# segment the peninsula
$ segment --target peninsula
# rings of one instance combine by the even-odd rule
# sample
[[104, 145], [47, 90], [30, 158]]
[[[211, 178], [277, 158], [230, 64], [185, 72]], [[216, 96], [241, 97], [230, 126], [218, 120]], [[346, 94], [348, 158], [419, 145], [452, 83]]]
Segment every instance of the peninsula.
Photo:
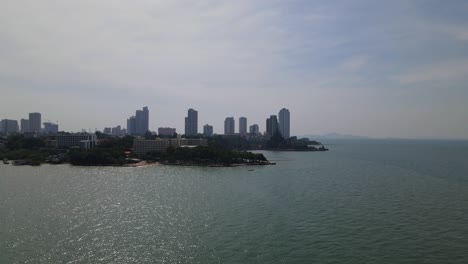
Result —
[[120, 138], [109, 138], [103, 137], [99, 144], [92, 148], [86, 149], [81, 149], [76, 147], [64, 148], [52, 148], [46, 146], [46, 140], [42, 138], [26, 138], [21, 135], [15, 135], [7, 138], [4, 145], [0, 150], [0, 158], [7, 164], [11, 159], [14, 165], [40, 165], [44, 163], [56, 164], [67, 163], [78, 166], [127, 166], [145, 161], [147, 164], [156, 163], [168, 165], [211, 166], [265, 165], [273, 165], [260, 153], [253, 153], [248, 151], [232, 150], [211, 144], [204, 146], [186, 146], [176, 147], [170, 146], [164, 151], [150, 151], [143, 154], [137, 154], [133, 152], [133, 148], [135, 137], [127, 136]]

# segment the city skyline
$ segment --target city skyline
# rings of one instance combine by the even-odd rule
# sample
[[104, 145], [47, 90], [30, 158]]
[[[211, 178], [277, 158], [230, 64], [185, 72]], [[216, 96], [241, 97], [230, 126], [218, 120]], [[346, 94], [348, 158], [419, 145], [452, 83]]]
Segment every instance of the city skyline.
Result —
[[63, 2], [45, 0], [26, 4], [10, 0], [0, 11], [1, 60], [0, 65], [0, 118], [21, 121], [25, 113], [38, 111], [52, 121], [59, 121], [61, 129], [69, 131], [93, 130], [118, 125], [125, 126], [125, 118], [142, 105], [147, 105], [152, 111], [150, 130], [168, 126], [184, 131], [184, 124], [172, 120], [181, 120], [188, 106], [200, 111], [199, 124], [211, 123], [217, 133], [221, 132], [225, 116], [247, 116], [250, 123], [258, 123], [263, 131], [264, 118], [277, 111], [274, 106], [288, 106], [297, 121], [290, 125], [295, 135], [318, 135], [333, 132], [384, 138], [429, 138], [468, 139], [468, 88], [468, 32], [468, 3], [461, 1], [430, 2], [396, 0], [377, 3], [369, 0], [341, 2], [331, 0], [283, 2], [261, 0], [255, 1], [208, 1], [203, 3], [174, 1], [148, 2], [93, 1]]
[[[143, 136], [146, 132], [146, 131], [159, 133], [161, 131], [165, 131], [161, 134], [166, 136], [174, 132], [178, 129], [174, 127], [168, 127], [153, 125], [158, 129], [153, 129], [149, 126], [151, 119], [149, 119], [149, 109], [147, 105], [140, 110], [135, 111], [136, 114], [129, 117], [126, 121], [126, 128], [118, 124], [115, 127], [111, 126], [102, 126], [102, 128], [88, 129], [83, 128], [77, 131], [62, 129], [64, 128], [58, 129], [58, 122], [54, 123], [49, 121], [41, 123], [39, 127], [36, 131], [32, 131], [30, 118], [36, 123], [41, 120], [42, 113], [37, 112], [29, 113], [29, 119], [25, 119], [23, 118], [19, 120], [11, 119], [0, 119], [11, 123], [10, 128], [12, 125], [16, 127], [11, 132], [19, 133], [34, 132], [44, 133], [69, 132], [92, 132], [99, 131], [106, 134], [118, 136], [124, 135]], [[229, 134], [245, 134], [250, 132], [252, 126], [249, 126], [247, 122], [248, 118], [244, 117], [239, 117], [238, 130], [236, 130], [236, 122], [234, 117], [227, 117], [224, 121], [224, 126], [220, 130], [224, 128], [221, 132], [217, 132], [212, 125], [207, 124], [203, 127], [203, 131], [198, 131], [198, 127], [199, 123], [198, 118], [198, 111], [192, 108], [187, 110], [187, 115], [184, 119], [184, 133], [178, 133], [181, 134], [194, 135], [199, 134], [205, 134], [205, 127], [208, 126], [209, 134], [225, 134], [226, 130], [226, 120], [230, 118], [229, 130]], [[258, 124], [254, 124], [256, 133], [262, 133], [267, 132], [267, 125], [263, 131]], [[277, 129], [279, 133], [279, 122], [277, 119]], [[279, 113], [282, 111], [288, 109], [282, 108]], [[289, 119], [287, 126], [289, 132]], [[16, 125], [14, 125], [10, 122], [16, 122]], [[287, 134], [285, 138], [289, 138], [289, 134]], [[187, 128], [190, 132], [187, 134]], [[277, 115], [269, 115], [273, 117]]]

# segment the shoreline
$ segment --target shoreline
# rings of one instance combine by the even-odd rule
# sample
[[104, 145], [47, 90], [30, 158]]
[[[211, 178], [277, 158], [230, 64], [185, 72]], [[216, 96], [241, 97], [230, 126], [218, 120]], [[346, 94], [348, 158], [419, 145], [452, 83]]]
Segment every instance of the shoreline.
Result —
[[[244, 163], [222, 164], [212, 163], [204, 164], [200, 164], [189, 162], [178, 162], [174, 163], [145, 161], [141, 161], [136, 163], [120, 164], [101, 164], [79, 165], [74, 165], [68, 162], [58, 163], [48, 163], [46, 162], [38, 164], [32, 164], [21, 162], [21, 160], [10, 160], [11, 164], [5, 164], [3, 165], [20, 166], [28, 166], [37, 167], [45, 164], [54, 166], [55, 165], [68, 165], [76, 167], [114, 167], [137, 168], [143, 167], [172, 166], [200, 167], [230, 167], [253, 166], [258, 166], [277, 165], [273, 162], [251, 163]], [[20, 164], [15, 164], [14, 161], [20, 161]]]

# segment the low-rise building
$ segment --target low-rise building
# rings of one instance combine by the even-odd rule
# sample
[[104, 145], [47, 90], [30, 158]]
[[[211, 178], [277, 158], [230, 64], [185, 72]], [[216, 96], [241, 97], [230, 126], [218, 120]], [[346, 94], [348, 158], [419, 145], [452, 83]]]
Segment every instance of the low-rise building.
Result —
[[158, 138], [153, 140], [139, 139], [135, 139], [133, 145], [133, 152], [138, 155], [143, 155], [149, 152], [158, 152], [165, 153], [168, 147], [179, 147], [202, 146], [207, 146], [207, 139], [194, 139], [180, 138], [162, 139]]
[[[97, 136], [94, 134], [82, 133], [78, 133], [80, 134], [59, 134], [55, 136], [55, 138], [57, 142], [57, 146], [60, 147], [82, 147], [82, 145], [86, 146], [86, 148], [90, 148], [94, 147], [97, 143]], [[90, 141], [85, 143], [81, 143], [81, 141]]]
[[43, 130], [45, 134], [54, 134], [58, 133], [58, 124], [53, 123], [49, 122], [45, 122], [44, 124], [43, 122], [44, 128], [44, 130]]
[[164, 127], [159, 127], [158, 130], [158, 135], [163, 136], [174, 136], [172, 135], [176, 134], [176, 128]]

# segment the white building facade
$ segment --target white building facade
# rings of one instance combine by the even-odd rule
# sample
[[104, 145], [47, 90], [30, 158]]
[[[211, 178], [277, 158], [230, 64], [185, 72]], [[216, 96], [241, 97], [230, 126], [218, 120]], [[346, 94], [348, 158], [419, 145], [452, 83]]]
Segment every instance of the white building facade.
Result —
[[185, 138], [169, 139], [162, 139], [158, 138], [158, 139], [151, 140], [139, 139], [135, 139], [133, 143], [133, 152], [138, 155], [143, 155], [149, 152], [158, 152], [165, 153], [168, 147], [186, 147], [203, 146], [207, 146], [207, 139], [189, 139]]

